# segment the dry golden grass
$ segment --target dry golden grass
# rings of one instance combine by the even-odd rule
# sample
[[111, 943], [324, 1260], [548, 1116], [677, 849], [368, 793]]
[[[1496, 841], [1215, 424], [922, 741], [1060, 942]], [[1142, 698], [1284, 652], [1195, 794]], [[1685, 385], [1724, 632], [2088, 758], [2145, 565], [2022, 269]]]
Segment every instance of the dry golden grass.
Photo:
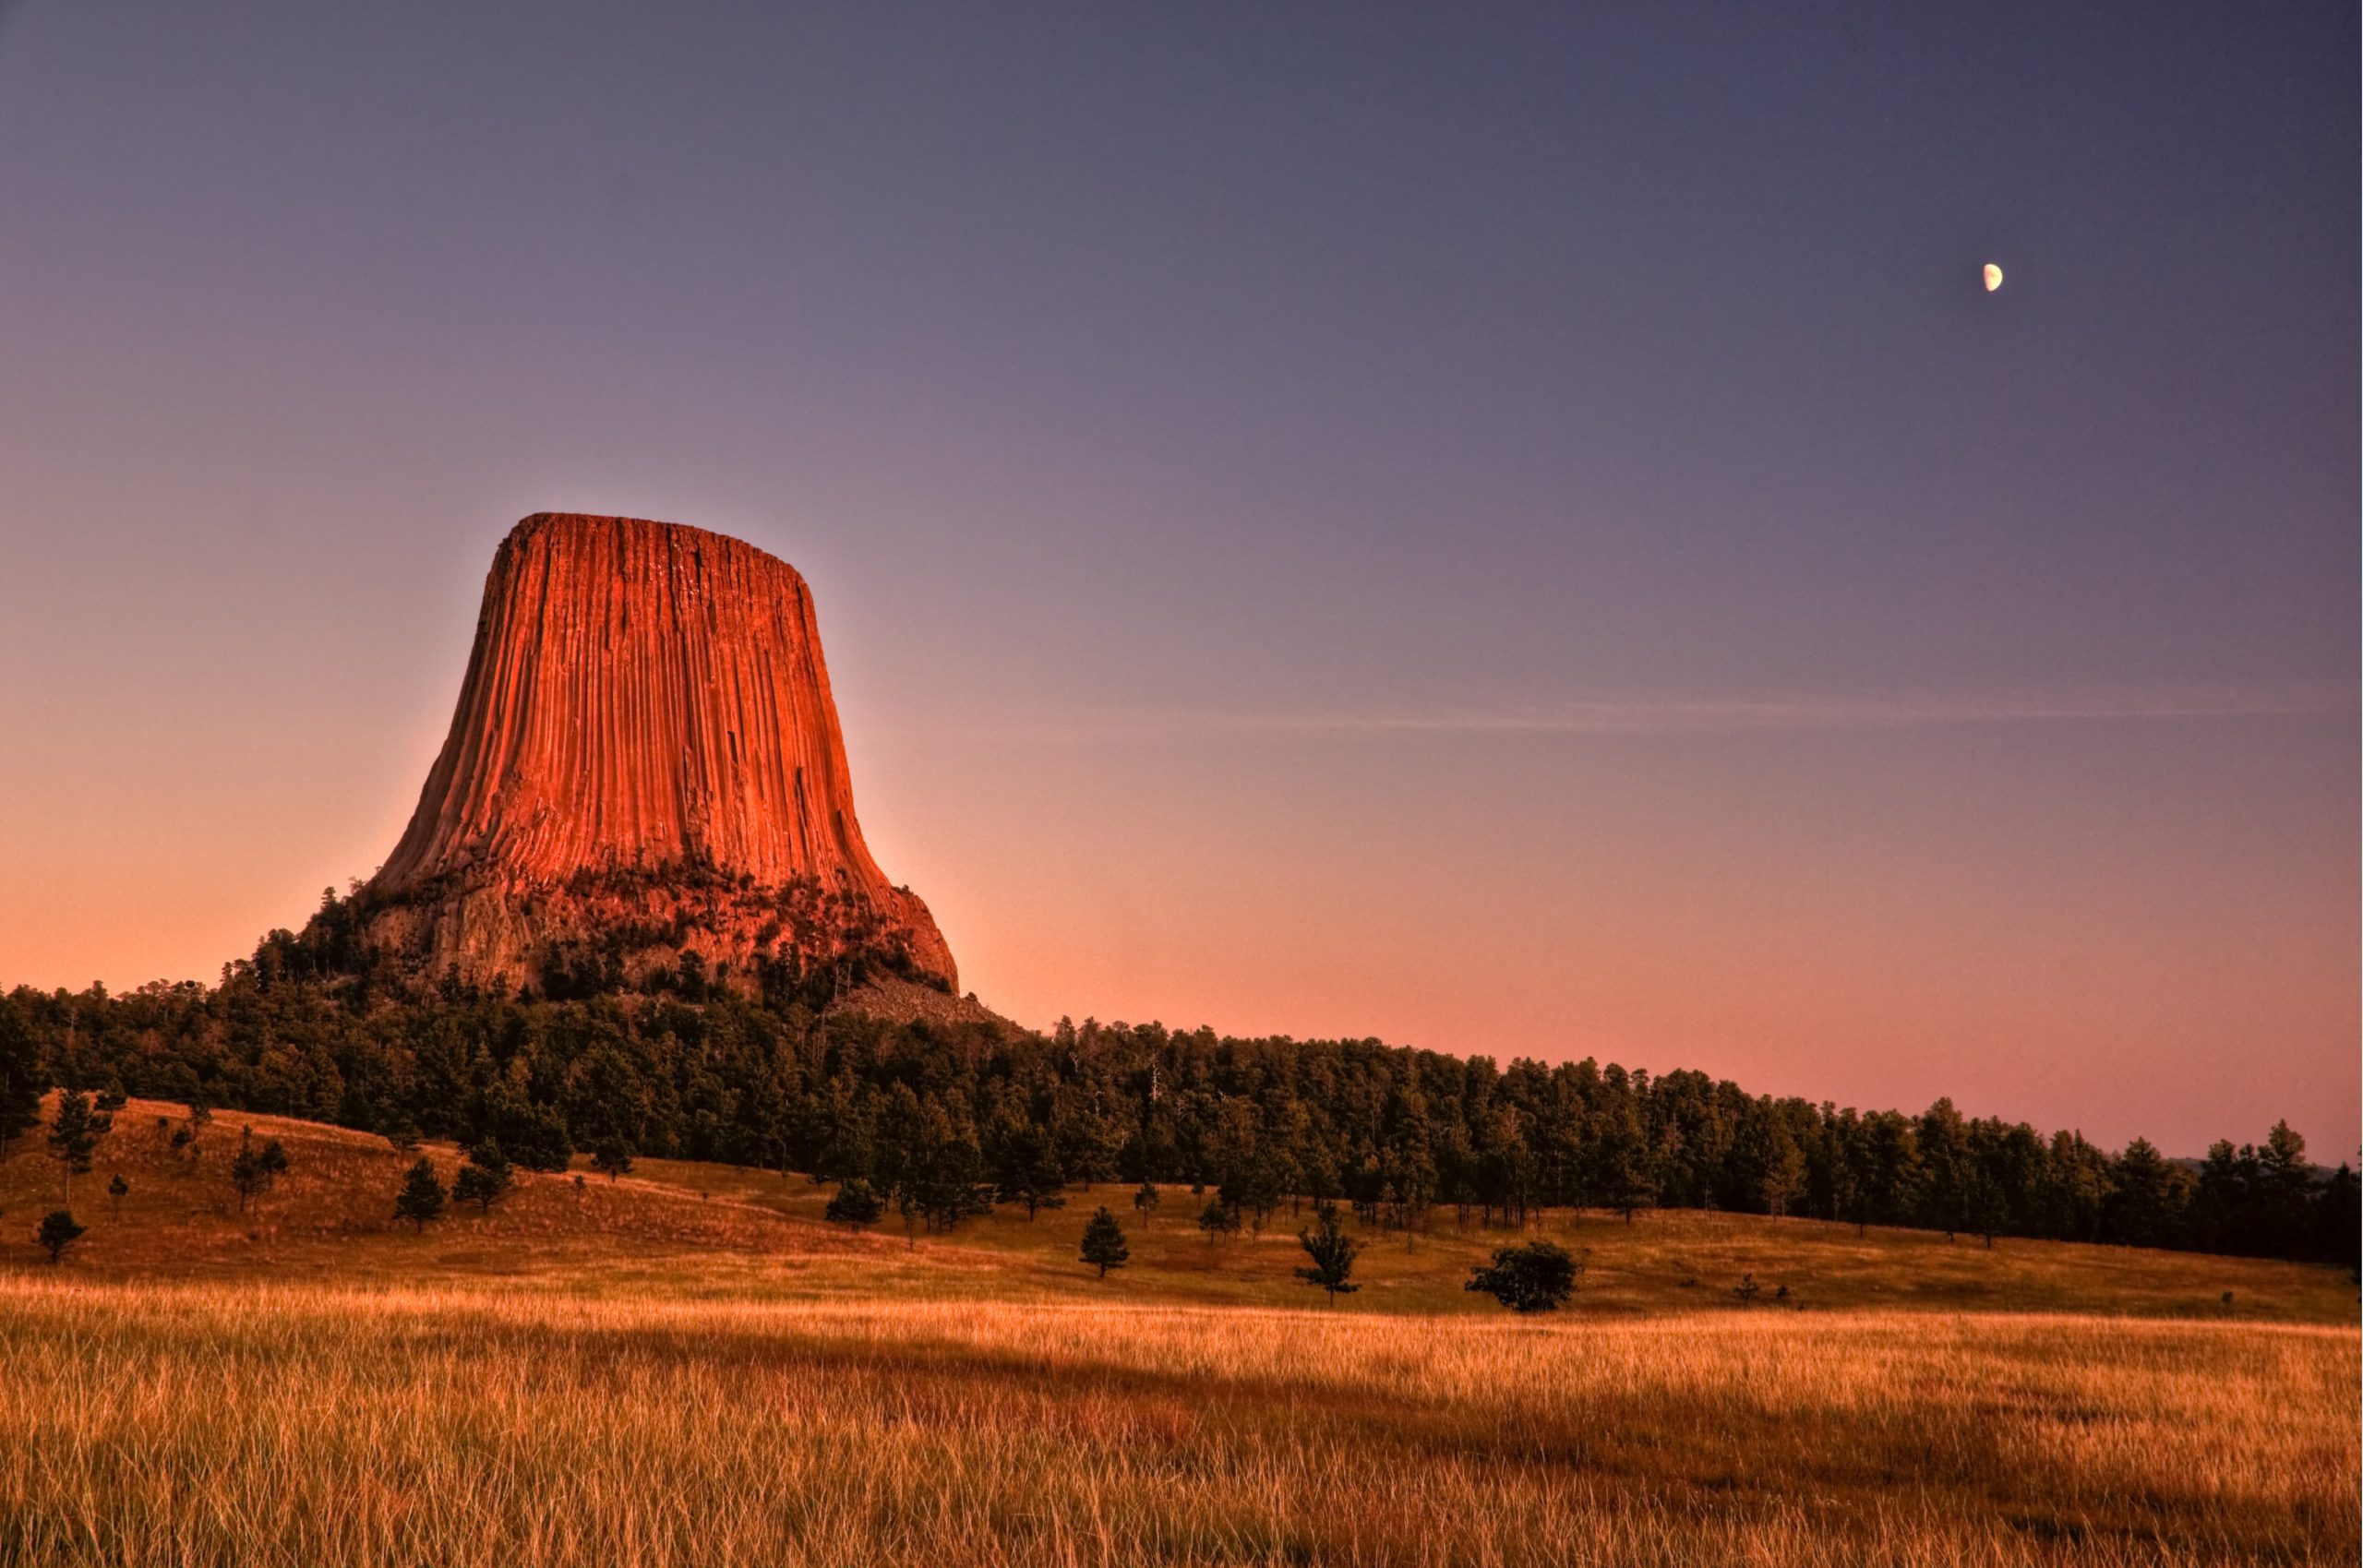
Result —
[[[2337, 1270], [2013, 1241], [1994, 1250], [1910, 1233], [1701, 1215], [1552, 1217], [1550, 1230], [1593, 1251], [1577, 1305], [1551, 1322], [1517, 1322], [1457, 1286], [1498, 1235], [1373, 1240], [1363, 1292], [1335, 1311], [1309, 1303], [1290, 1228], [1208, 1249], [1178, 1190], [1144, 1231], [1122, 1191], [1079, 1194], [1059, 1214], [996, 1216], [948, 1240], [847, 1236], [816, 1222], [822, 1191], [768, 1174], [654, 1161], [621, 1182], [534, 1177], [490, 1215], [456, 1215], [415, 1236], [390, 1215], [404, 1156], [359, 1133], [225, 1113], [193, 1165], [154, 1131], [161, 1107], [134, 1102], [76, 1195], [90, 1239], [53, 1270], [28, 1241], [57, 1177], [35, 1143], [0, 1165], [0, 1563], [700, 1564], [994, 1563], [2311, 1563], [2357, 1560], [2358, 1347], [2354, 1291]], [[225, 1176], [241, 1124], [288, 1143], [293, 1172], [243, 1216]], [[1099, 1285], [1074, 1260], [1075, 1235], [1103, 1199], [1134, 1230], [1134, 1266]], [[1741, 1307], [1727, 1287], [1743, 1270], [1793, 1287], [1803, 1311]], [[117, 1219], [102, 1191], [116, 1168], [134, 1186]]]
[[2333, 1562], [2357, 1556], [2356, 1340], [2343, 1329], [1920, 1313], [1765, 1314], [1571, 1324], [1174, 1307], [525, 1299], [484, 1288], [428, 1292], [100, 1284], [21, 1273], [0, 1285], [0, 1562], [640, 1564], [1355, 1563]]

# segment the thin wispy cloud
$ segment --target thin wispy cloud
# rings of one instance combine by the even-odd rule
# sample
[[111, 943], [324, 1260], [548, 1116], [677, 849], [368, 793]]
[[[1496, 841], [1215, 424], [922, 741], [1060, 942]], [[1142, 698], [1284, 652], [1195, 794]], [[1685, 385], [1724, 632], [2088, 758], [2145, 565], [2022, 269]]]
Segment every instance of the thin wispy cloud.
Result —
[[1436, 736], [1710, 736], [1805, 730], [1867, 730], [1925, 727], [2184, 722], [2355, 713], [2363, 696], [2354, 682], [2231, 686], [2020, 690], [1971, 694], [1876, 696], [1804, 693], [1721, 696], [1600, 694], [1545, 703], [1468, 702], [1380, 708], [1241, 710], [1158, 707], [1009, 714], [992, 728], [1079, 740], [1182, 733], [1345, 738]]

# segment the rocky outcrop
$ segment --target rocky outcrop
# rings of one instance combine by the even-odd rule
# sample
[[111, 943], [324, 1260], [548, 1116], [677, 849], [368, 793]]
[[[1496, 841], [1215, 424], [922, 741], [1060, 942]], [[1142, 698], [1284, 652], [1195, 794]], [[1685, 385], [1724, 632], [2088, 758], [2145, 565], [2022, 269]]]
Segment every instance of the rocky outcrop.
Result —
[[742, 542], [692, 527], [630, 519], [543, 513], [522, 521], [497, 551], [456, 714], [406, 832], [359, 899], [369, 941], [422, 972], [527, 986], [639, 973], [693, 954], [696, 964], [749, 978], [767, 965], [799, 973], [848, 965], [957, 990], [954, 960], [920, 898], [890, 883], [862, 841], [809, 586], [790, 566]]

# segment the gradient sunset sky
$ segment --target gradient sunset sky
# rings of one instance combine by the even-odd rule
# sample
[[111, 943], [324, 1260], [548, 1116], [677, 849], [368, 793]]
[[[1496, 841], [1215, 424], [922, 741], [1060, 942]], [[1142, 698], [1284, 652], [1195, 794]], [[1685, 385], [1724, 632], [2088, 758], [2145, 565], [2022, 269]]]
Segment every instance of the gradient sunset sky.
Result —
[[969, 987], [1026, 1023], [1089, 1015], [1709, 1071], [1756, 1090], [1917, 1110], [1931, 1099], [2188, 1154], [2286, 1117], [2333, 1163], [2357, 1144], [2357, 30], [2353, 4], [1961, 6], [73, 5], [0, 7], [0, 987], [202, 977], [388, 855], [450, 720], [493, 545], [522, 514], [557, 509], [694, 521], [780, 554], [812, 581], [870, 845], [933, 905]]

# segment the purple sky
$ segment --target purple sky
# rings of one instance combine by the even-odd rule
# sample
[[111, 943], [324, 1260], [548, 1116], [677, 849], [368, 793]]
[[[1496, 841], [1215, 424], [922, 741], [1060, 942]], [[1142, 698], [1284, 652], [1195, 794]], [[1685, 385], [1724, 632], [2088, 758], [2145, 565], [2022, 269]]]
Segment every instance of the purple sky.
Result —
[[813, 581], [872, 846], [935, 906], [968, 983], [1028, 1023], [1087, 1014], [1707, 1069], [1764, 1090], [1915, 1108], [1931, 1098], [2187, 1152], [2288, 1116], [2331, 1160], [2357, 1143], [2357, 42], [2353, 6], [2027, 7], [1517, 7], [286, 6], [32, 4], [0, 17], [0, 985], [204, 976], [390, 848], [449, 718], [491, 547], [527, 511], [578, 509], [698, 522], [774, 550]]

